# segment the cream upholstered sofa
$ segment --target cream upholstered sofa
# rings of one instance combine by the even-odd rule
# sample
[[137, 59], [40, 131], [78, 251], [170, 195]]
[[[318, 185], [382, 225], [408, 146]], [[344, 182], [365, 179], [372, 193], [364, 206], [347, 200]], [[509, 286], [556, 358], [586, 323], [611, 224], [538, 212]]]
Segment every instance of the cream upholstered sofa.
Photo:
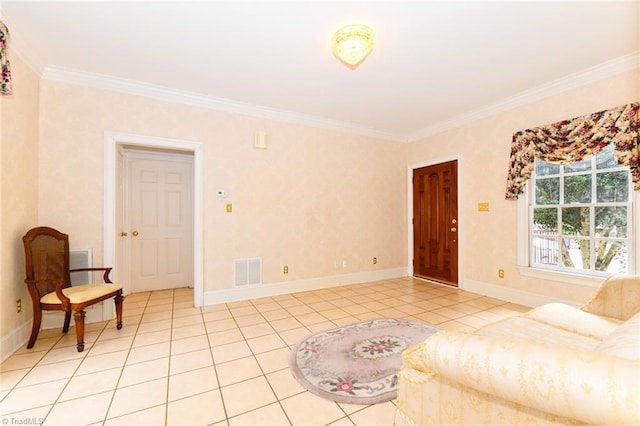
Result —
[[594, 297], [580, 309], [559, 303], [547, 304], [514, 317], [490, 324], [468, 333], [441, 331], [403, 352], [403, 364], [399, 376], [395, 425], [521, 425], [599, 424], [608, 425], [640, 425], [640, 276], [608, 278]]

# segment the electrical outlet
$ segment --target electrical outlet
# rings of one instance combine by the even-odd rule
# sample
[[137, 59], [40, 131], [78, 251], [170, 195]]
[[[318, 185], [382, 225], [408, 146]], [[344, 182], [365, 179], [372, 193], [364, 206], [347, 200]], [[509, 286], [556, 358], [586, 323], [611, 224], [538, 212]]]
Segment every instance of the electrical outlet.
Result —
[[21, 312], [22, 307], [21, 303], [21, 299], [17, 299], [19, 300], [16, 300], [16, 312], [19, 313]]
[[502, 279], [505, 277], [505, 273], [504, 269], [498, 269], [498, 277]]
[[378, 260], [377, 261], [377, 257], [373, 257], [373, 263], [374, 265], [377, 264]]
[[289, 270], [288, 266], [284, 266], [283, 269], [283, 274], [288, 274]]

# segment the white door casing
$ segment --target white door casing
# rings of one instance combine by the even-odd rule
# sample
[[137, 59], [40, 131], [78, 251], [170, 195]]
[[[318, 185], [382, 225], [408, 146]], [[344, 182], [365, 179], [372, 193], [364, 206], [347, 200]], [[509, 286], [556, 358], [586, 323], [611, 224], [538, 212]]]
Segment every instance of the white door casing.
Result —
[[126, 265], [122, 265], [122, 256], [117, 256], [116, 243], [121, 244], [120, 229], [116, 225], [118, 221], [117, 216], [118, 194], [122, 191], [118, 191], [117, 153], [122, 147], [159, 150], [164, 151], [181, 151], [193, 154], [193, 243], [192, 247], [193, 265], [194, 307], [203, 306], [204, 296], [204, 282], [203, 219], [203, 181], [202, 148], [201, 143], [148, 136], [113, 132], [105, 132], [104, 159], [104, 264], [112, 265], [114, 282], [122, 283], [125, 294], [131, 293], [130, 285], [128, 281]]
[[189, 286], [193, 288], [193, 278], [192, 233], [193, 229], [192, 196], [193, 156], [189, 154], [162, 153], [134, 150], [126, 150], [126, 192], [127, 196], [125, 238], [129, 248], [129, 280], [132, 292], [151, 291]]
[[[113, 263], [109, 263], [110, 266], [118, 265], [118, 271], [129, 271], [129, 244], [123, 233], [126, 228], [126, 220], [125, 215], [126, 209], [125, 176], [126, 172], [125, 157], [125, 151], [123, 145], [117, 145], [116, 150], [115, 175], [116, 182], [115, 195], [115, 231], [121, 236], [114, 241], [116, 245], [114, 248], [115, 258]], [[119, 281], [112, 271], [112, 279], [123, 285], [124, 294], [130, 294], [128, 278], [128, 272], [125, 279]]]

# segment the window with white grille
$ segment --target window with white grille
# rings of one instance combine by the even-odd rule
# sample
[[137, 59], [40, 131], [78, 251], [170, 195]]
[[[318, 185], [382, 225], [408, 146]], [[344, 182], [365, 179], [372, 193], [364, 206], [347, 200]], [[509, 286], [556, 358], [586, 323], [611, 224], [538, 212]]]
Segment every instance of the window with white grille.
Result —
[[561, 165], [548, 163], [536, 158], [534, 174], [531, 181], [529, 207], [529, 265], [532, 267], [592, 275], [630, 274], [635, 270], [633, 250], [634, 235], [633, 224], [633, 190], [629, 168], [618, 164], [612, 144], [595, 156], [579, 162]]

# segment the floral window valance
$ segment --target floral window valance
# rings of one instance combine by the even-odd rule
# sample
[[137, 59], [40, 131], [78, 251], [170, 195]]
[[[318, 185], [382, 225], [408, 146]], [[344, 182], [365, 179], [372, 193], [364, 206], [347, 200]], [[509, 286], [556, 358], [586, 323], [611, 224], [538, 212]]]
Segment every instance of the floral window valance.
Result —
[[524, 188], [533, 171], [535, 157], [554, 164], [563, 164], [577, 162], [596, 154], [610, 144], [614, 144], [614, 150], [619, 164], [629, 166], [635, 190], [640, 190], [640, 103], [636, 102], [615, 108], [547, 125], [521, 131], [514, 134], [512, 139], [510, 163], [507, 181], [506, 199], [516, 199], [524, 192]]
[[0, 95], [6, 95], [11, 94], [12, 90], [11, 83], [11, 77], [10, 66], [9, 61], [7, 55], [7, 49], [9, 34], [8, 30], [4, 23], [0, 20], [0, 91]]

